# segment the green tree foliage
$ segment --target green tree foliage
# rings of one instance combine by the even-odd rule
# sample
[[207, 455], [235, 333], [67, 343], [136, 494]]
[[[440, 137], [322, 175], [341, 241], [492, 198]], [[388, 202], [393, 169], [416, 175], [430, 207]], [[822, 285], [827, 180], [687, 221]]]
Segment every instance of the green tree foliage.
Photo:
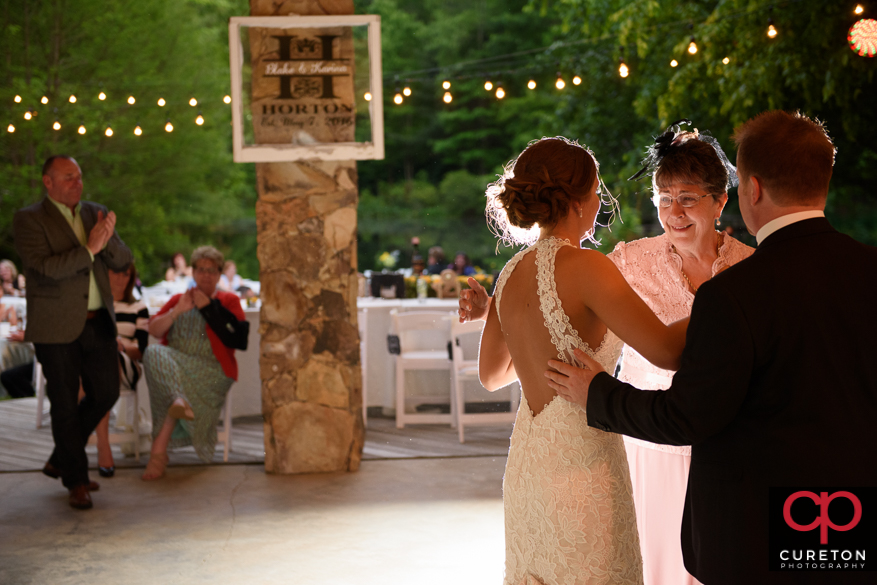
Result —
[[[0, 256], [15, 258], [10, 227], [14, 210], [39, 200], [44, 194], [39, 171], [45, 157], [61, 152], [75, 157], [84, 171], [84, 198], [104, 203], [118, 214], [117, 230], [133, 251], [145, 283], [161, 279], [163, 266], [177, 250], [188, 254], [197, 244], [215, 244], [238, 263], [241, 273], [255, 278], [259, 272], [255, 252], [255, 179], [252, 165], [234, 165], [231, 160], [230, 108], [222, 100], [229, 93], [227, 17], [248, 12], [244, 0], [199, 0], [122, 2], [118, 0], [97, 0], [89, 2], [4, 0], [2, 7], [0, 103], [4, 104], [0, 143], [0, 173], [4, 178], [0, 190]], [[23, 117], [26, 110], [35, 110], [37, 116], [28, 122]], [[203, 114], [204, 125], [194, 124], [197, 114]], [[167, 119], [173, 123], [173, 133], [164, 130]], [[76, 132], [81, 123], [88, 130], [83, 136]], [[63, 126], [57, 131], [51, 128], [56, 118]], [[193, 96], [200, 102], [194, 108], [187, 103]], [[132, 133], [138, 124], [144, 133], [138, 137]], [[17, 130], [10, 134], [5, 127], [12, 122]], [[156, 104], [161, 96], [168, 102], [163, 108]], [[127, 96], [135, 96], [135, 104], [128, 105]], [[114, 135], [104, 135], [109, 126]]]
[[[618, 179], [635, 170], [643, 146], [669, 123], [680, 118], [691, 118], [699, 129], [709, 129], [725, 147], [733, 161], [734, 151], [730, 139], [734, 126], [768, 109], [798, 110], [824, 121], [839, 150], [826, 213], [838, 228], [863, 241], [877, 245], [877, 199], [874, 194], [877, 135], [869, 130], [877, 121], [873, 104], [877, 59], [860, 58], [848, 48], [847, 29], [860, 17], [853, 14], [856, 1], [795, 0], [782, 2], [750, 0], [716, 0], [700, 2], [660, 2], [656, 0], [533, 0], [527, 9], [553, 14], [563, 20], [556, 33], [566, 44], [566, 55], [573, 66], [588, 70], [586, 95], [568, 111], [573, 133], [596, 129], [602, 161], [604, 149], [621, 165]], [[641, 208], [646, 222], [653, 212], [641, 204], [643, 198], [630, 196], [632, 187], [617, 181], [617, 193], [626, 194], [629, 205]], [[623, 57], [630, 68], [630, 76], [623, 80], [617, 74], [618, 59]], [[767, 35], [769, 18], [778, 32], [773, 39]], [[694, 55], [687, 51], [693, 36], [699, 50]], [[675, 58], [678, 67], [669, 66]]]

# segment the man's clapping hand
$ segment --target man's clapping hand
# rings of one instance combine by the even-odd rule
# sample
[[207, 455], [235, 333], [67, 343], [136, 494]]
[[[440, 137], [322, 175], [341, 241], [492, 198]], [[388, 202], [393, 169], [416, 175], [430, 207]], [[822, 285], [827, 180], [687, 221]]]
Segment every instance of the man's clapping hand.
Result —
[[105, 217], [102, 211], [98, 211], [98, 219], [89, 234], [87, 246], [93, 255], [97, 255], [104, 247], [113, 235], [116, 222], [116, 215], [111, 210]]

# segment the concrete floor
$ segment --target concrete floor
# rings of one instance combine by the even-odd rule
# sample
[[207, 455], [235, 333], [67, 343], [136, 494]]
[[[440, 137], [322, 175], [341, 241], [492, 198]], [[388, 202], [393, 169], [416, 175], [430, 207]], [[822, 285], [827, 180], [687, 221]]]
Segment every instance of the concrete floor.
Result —
[[359, 472], [294, 476], [268, 476], [261, 465], [171, 467], [165, 480], [147, 483], [140, 480], [141, 469], [119, 469], [113, 479], [101, 479], [101, 490], [93, 495], [95, 509], [79, 512], [69, 507], [61, 483], [36, 472], [0, 473], [0, 583], [6, 585], [33, 584], [284, 584], [486, 584], [502, 582], [504, 553], [501, 483], [505, 457], [455, 458], [364, 461]]

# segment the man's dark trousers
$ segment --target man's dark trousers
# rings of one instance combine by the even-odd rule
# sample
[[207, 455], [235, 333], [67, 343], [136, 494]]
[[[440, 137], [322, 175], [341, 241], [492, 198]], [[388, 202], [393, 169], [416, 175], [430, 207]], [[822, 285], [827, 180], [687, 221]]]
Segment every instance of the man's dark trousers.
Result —
[[[107, 311], [101, 308], [93, 317], [88, 319], [80, 336], [71, 343], [51, 344], [35, 343], [36, 356], [42, 366], [46, 381], [46, 393], [51, 405], [52, 431], [56, 446], [48, 462], [62, 471], [63, 484], [68, 488], [88, 483], [88, 462], [84, 447], [96, 426], [118, 399], [120, 389], [117, 345], [113, 323]], [[80, 378], [85, 395], [84, 399], [77, 405]]]

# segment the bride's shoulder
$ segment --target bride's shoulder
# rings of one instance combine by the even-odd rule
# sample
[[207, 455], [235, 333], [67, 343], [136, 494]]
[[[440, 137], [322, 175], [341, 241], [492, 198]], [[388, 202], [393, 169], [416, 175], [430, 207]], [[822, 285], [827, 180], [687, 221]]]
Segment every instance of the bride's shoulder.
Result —
[[573, 247], [566, 247], [558, 252], [556, 259], [556, 264], [566, 269], [588, 270], [590, 271], [599, 270], [614, 269], [614, 263], [604, 254], [596, 250], [585, 248], [581, 249]]

